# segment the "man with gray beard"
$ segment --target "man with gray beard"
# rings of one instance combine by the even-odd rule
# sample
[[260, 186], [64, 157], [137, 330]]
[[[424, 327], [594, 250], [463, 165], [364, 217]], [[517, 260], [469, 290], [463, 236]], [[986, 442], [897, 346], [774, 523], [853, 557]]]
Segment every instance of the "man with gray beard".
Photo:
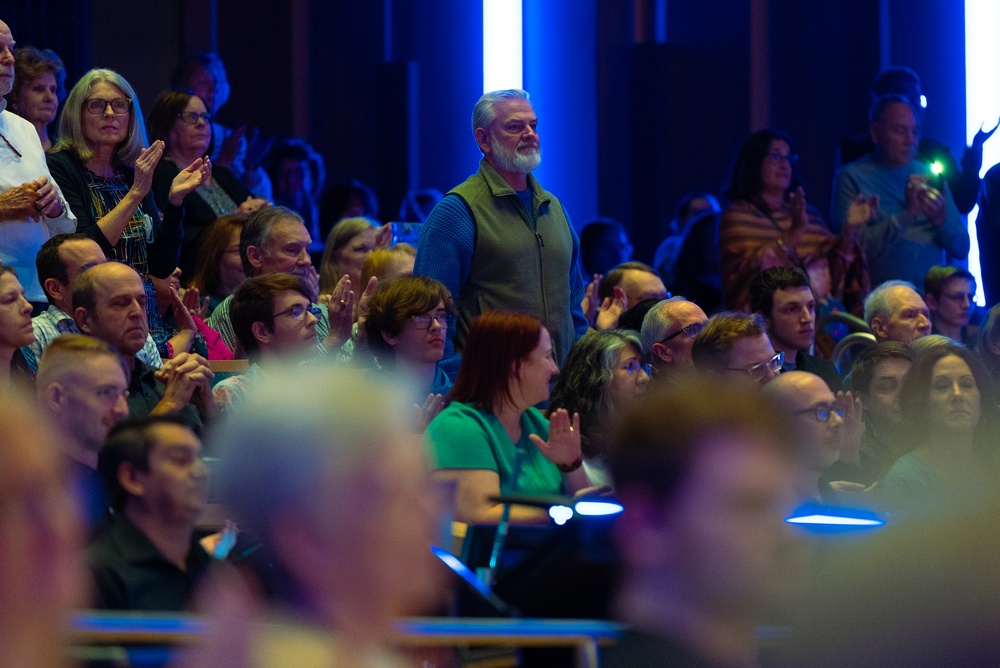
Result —
[[485, 93], [475, 105], [472, 121], [475, 139], [483, 155], [478, 172], [448, 193], [433, 209], [422, 227], [413, 274], [428, 276], [442, 282], [455, 297], [459, 317], [455, 327], [448, 330], [445, 355], [440, 365], [454, 381], [461, 363], [460, 354], [472, 320], [486, 310], [516, 311], [538, 317], [550, 332], [556, 361], [561, 364], [573, 342], [587, 331], [588, 324], [580, 305], [584, 295], [584, 283], [578, 267], [579, 240], [560, 201], [541, 187], [531, 173], [540, 163], [541, 155], [536, 115], [525, 90], [512, 89]]

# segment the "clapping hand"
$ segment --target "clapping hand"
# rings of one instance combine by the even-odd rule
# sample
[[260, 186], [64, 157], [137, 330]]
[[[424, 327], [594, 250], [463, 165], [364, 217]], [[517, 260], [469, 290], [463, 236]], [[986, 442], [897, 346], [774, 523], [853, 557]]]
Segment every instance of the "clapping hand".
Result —
[[173, 206], [180, 206], [186, 196], [203, 184], [211, 184], [211, 162], [209, 158], [204, 158], [198, 158], [175, 176], [171, 184], [168, 200]]
[[591, 282], [586, 286], [585, 295], [581, 303], [581, 308], [588, 322], [592, 327], [596, 325], [596, 320], [601, 301], [598, 294], [600, 281], [603, 279], [602, 274], [593, 274]]
[[578, 413], [573, 414], [572, 419], [566, 409], [557, 409], [549, 416], [549, 441], [544, 440], [536, 434], [529, 434], [530, 440], [548, 460], [557, 465], [568, 466], [574, 464], [581, 456], [580, 418]]
[[156, 140], [147, 148], [141, 149], [139, 155], [134, 164], [134, 178], [131, 188], [141, 200], [150, 192], [154, 171], [164, 153], [165, 145], [163, 140]]
[[617, 327], [621, 316], [628, 308], [628, 301], [627, 296], [621, 287], [615, 285], [613, 297], [608, 297], [603, 300], [596, 318], [596, 329], [600, 331]]

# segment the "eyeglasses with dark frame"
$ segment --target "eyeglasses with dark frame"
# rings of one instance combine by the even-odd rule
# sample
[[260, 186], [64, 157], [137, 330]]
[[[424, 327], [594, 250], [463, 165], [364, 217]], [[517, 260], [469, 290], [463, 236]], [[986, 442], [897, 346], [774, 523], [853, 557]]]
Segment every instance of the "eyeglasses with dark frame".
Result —
[[812, 413], [817, 421], [817, 422], [824, 423], [828, 422], [831, 416], [835, 414], [837, 417], [842, 419], [845, 409], [843, 405], [836, 404], [817, 404], [811, 407], [793, 412], [794, 415], [806, 415]]
[[189, 111], [185, 111], [177, 114], [177, 119], [181, 120], [184, 124], [192, 125], [196, 124], [199, 119], [203, 120], [207, 124], [211, 124], [213, 118], [211, 113], [206, 112], [200, 113]]
[[429, 329], [431, 325], [432, 320], [436, 321], [441, 327], [446, 329], [453, 325], [454, 315], [450, 313], [445, 314], [427, 314], [411, 316], [415, 328], [419, 330]]
[[784, 352], [777, 352], [770, 360], [752, 365], [746, 368], [735, 368], [727, 367], [727, 370], [744, 372], [748, 373], [752, 380], [756, 382], [762, 380], [768, 372], [777, 373], [782, 367], [784, 359]]
[[664, 343], [673, 339], [683, 333], [689, 338], [692, 339], [696, 337], [698, 333], [702, 330], [704, 323], [694, 323], [677, 331], [661, 340], [660, 343]]
[[132, 102], [131, 98], [117, 98], [109, 100], [98, 98], [89, 98], [84, 101], [84, 107], [91, 115], [103, 115], [109, 105], [114, 113], [118, 115], [123, 115], [129, 112]]
[[307, 312], [319, 319], [322, 314], [320, 307], [311, 305], [307, 306], [296, 304], [282, 311], [272, 315], [272, 319], [286, 315], [291, 315], [292, 319], [297, 321], [302, 319]]

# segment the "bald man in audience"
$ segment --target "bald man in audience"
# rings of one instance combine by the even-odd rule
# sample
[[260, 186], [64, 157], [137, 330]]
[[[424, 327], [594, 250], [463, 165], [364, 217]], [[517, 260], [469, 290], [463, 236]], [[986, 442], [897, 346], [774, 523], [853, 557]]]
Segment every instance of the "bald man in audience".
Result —
[[644, 299], [654, 298], [662, 300], [668, 298], [668, 292], [659, 275], [652, 267], [640, 262], [632, 261], [620, 264], [606, 274], [599, 285], [599, 301], [603, 302], [604, 298], [614, 297], [614, 288], [619, 286], [626, 295], [628, 307], [634, 306]]
[[102, 340], [114, 347], [132, 363], [128, 401], [131, 418], [153, 414], [180, 413], [194, 428], [200, 428], [204, 421], [214, 416], [215, 406], [211, 391], [212, 373], [205, 359], [196, 354], [182, 353], [166, 361], [161, 369], [155, 371], [136, 357], [148, 337], [148, 323], [145, 313], [146, 293], [138, 273], [129, 266], [118, 262], [109, 262], [91, 267], [79, 276], [74, 286], [73, 296], [74, 318], [81, 332]]
[[727, 382], [693, 379], [685, 388], [655, 387], [622, 421], [609, 458], [618, 497], [627, 509], [616, 521], [614, 536], [621, 562], [621, 573], [613, 607], [615, 617], [629, 625], [620, 640], [604, 650], [602, 665], [608, 668], [655, 668], [681, 666], [696, 668], [749, 667], [761, 665], [755, 633], [769, 607], [785, 601], [797, 590], [800, 560], [792, 534], [784, 521], [799, 502], [795, 484], [802, 476], [797, 434], [781, 406], [767, 397]]
[[[90, 236], [82, 234], [59, 234], [44, 242], [35, 259], [35, 263], [39, 281], [49, 303], [48, 309], [32, 319], [33, 331], [35, 335], [35, 342], [21, 349], [29, 368], [37, 372], [38, 362], [47, 345], [61, 335], [80, 332], [73, 318], [72, 295], [73, 286], [77, 277], [88, 268], [108, 261], [100, 247]], [[144, 363], [155, 368], [163, 366], [160, 354], [152, 337], [147, 335], [146, 343], [137, 355]]]
[[775, 352], [766, 333], [764, 320], [760, 315], [734, 312], [723, 312], [708, 319], [693, 341], [691, 353], [695, 368], [702, 375], [715, 376], [733, 380], [749, 382], [758, 387], [762, 386], [779, 376], [784, 354]]
[[931, 331], [930, 311], [922, 298], [913, 285], [904, 281], [891, 280], [880, 284], [869, 294], [864, 303], [864, 319], [871, 329], [877, 341], [897, 341], [908, 345], [918, 338], [929, 335]]
[[791, 414], [794, 425], [802, 438], [801, 442], [805, 447], [805, 471], [800, 481], [799, 490], [801, 498], [820, 502], [833, 503], [837, 502], [837, 494], [825, 478], [825, 473], [840, 459], [842, 450], [847, 449], [857, 453], [857, 444], [848, 440], [857, 438], [856, 427], [845, 431], [845, 415], [854, 409], [853, 405], [847, 406], [853, 399], [850, 393], [841, 393], [839, 398], [829, 388], [825, 381], [817, 375], [803, 371], [790, 371], [780, 375], [764, 388], [763, 392], [778, 402]]
[[647, 313], [642, 322], [641, 334], [653, 351], [654, 380], [678, 383], [678, 378], [694, 370], [691, 352], [694, 340], [702, 328], [708, 317], [698, 305], [680, 296], [675, 296], [659, 302]]
[[129, 383], [127, 370], [118, 354], [104, 342], [92, 337], [76, 334], [66, 334], [56, 339], [48, 346], [39, 363], [35, 388], [38, 408], [48, 423], [62, 435], [61, 444], [80, 504], [91, 527], [100, 523], [107, 515], [106, 495], [97, 470], [98, 456], [110, 430], [129, 415], [127, 400]]
[[0, 665], [13, 667], [50, 668], [70, 665], [68, 653], [71, 611], [84, 606], [86, 598], [86, 574], [78, 557], [83, 541], [63, 459], [59, 454], [58, 437], [35, 410], [12, 397], [4, 396], [0, 405], [0, 568]]
[[94, 608], [142, 611], [182, 611], [189, 607], [196, 587], [211, 563], [211, 557], [194, 536], [194, 528], [207, 503], [207, 469], [203, 460], [201, 441], [179, 415], [153, 415], [124, 422], [113, 429], [99, 456], [99, 468], [115, 515], [90, 547], [89, 561], [96, 588]]

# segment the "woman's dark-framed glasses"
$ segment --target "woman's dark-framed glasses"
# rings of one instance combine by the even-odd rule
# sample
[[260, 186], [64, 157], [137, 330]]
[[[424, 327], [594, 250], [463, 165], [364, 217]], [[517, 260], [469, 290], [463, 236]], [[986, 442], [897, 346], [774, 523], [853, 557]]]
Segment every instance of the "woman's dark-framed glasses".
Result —
[[307, 312], [319, 319], [322, 313], [321, 309], [317, 306], [310, 305], [306, 306], [298, 304], [277, 313], [273, 314], [272, 318], [275, 318], [286, 315], [290, 315], [293, 320], [301, 320]]
[[452, 325], [454, 318], [454, 314], [448, 313], [446, 314], [428, 314], [411, 316], [415, 328], [421, 330], [430, 328], [433, 319], [443, 328], [447, 328]]
[[844, 406], [837, 404], [818, 404], [809, 408], [795, 411], [794, 415], [804, 415], [812, 413], [817, 421], [817, 422], [824, 423], [828, 422], [831, 416], [835, 414], [839, 418], [843, 419], [844, 410]]
[[684, 327], [663, 339], [662, 338], [661, 343], [664, 343], [678, 336], [683, 333], [689, 338], [694, 339], [702, 329], [704, 323], [694, 323], [694, 324]]
[[212, 121], [212, 115], [207, 112], [200, 113], [194, 112], [186, 111], [177, 114], [177, 118], [187, 125], [195, 125], [199, 119], [203, 120], [206, 124], [210, 124]]
[[643, 364], [632, 358], [621, 367], [629, 376], [632, 376], [640, 370], [644, 370], [647, 376], [652, 376], [652, 369], [650, 364]]
[[98, 98], [89, 98], [84, 101], [84, 107], [91, 115], [100, 115], [104, 114], [109, 104], [114, 114], [122, 115], [127, 114], [132, 104], [132, 100], [128, 98], [117, 98], [109, 100]]

